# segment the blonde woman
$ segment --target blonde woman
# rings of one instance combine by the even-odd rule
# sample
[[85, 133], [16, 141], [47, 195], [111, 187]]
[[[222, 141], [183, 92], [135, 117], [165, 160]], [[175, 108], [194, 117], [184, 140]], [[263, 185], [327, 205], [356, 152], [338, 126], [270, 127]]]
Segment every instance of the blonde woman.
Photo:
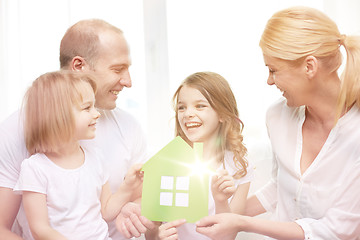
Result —
[[[198, 224], [197, 231], [216, 239], [232, 239], [240, 231], [259, 233], [277, 239], [311, 239], [336, 240], [356, 239], [360, 234], [360, 130], [359, 126], [360, 119], [360, 38], [356, 36], [347, 36], [340, 33], [335, 23], [323, 13], [315, 9], [304, 7], [293, 7], [275, 13], [268, 22], [260, 41], [265, 63], [269, 70], [268, 85], [274, 85], [282, 92], [283, 98], [270, 107], [266, 118], [269, 136], [273, 151], [273, 176], [269, 183], [247, 200], [246, 215], [253, 216], [269, 211], [274, 213], [273, 221], [232, 214], [214, 216], [202, 219]], [[347, 55], [346, 67], [340, 78], [337, 71], [342, 61], [340, 48], [345, 48]]]
[[[209, 215], [225, 212], [244, 213], [245, 209], [245, 203], [247, 196], [253, 171], [246, 157], [247, 150], [243, 142], [243, 138], [242, 131], [244, 126], [239, 117], [236, 100], [228, 83], [221, 75], [211, 72], [197, 72], [187, 77], [179, 87], [175, 93], [173, 98], [176, 122], [175, 129], [175, 136], [181, 136], [190, 146], [195, 142], [203, 142], [203, 156], [209, 167], [219, 174], [212, 177], [209, 198]], [[195, 224], [187, 223], [183, 220], [177, 220], [172, 222], [164, 223], [159, 227], [157, 239], [208, 239], [210, 238], [196, 232], [195, 228]]]
[[120, 212], [123, 205], [131, 199], [134, 189], [142, 183], [137, 174], [142, 165], [134, 165], [129, 171], [125, 179], [116, 192], [112, 195], [108, 181], [109, 175], [102, 163], [101, 158], [96, 149], [87, 148], [81, 145], [79, 140], [94, 139], [97, 120], [100, 116], [94, 105], [95, 101], [96, 84], [92, 77], [85, 74], [68, 71], [45, 73], [35, 80], [25, 95], [24, 108], [25, 117], [24, 126], [25, 144], [31, 156], [22, 162], [19, 178], [14, 190], [23, 194], [23, 203], [31, 234], [25, 234], [27, 239], [102, 239], [106, 240], [110, 239], [106, 221], [112, 221]]

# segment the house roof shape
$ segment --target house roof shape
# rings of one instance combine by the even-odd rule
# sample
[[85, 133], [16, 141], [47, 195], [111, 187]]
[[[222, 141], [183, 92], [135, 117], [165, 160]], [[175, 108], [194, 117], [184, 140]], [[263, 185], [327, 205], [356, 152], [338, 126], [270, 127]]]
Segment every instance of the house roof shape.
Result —
[[141, 211], [142, 215], [153, 221], [161, 221], [166, 222], [184, 218], [189, 222], [195, 222], [208, 214], [209, 175], [208, 173], [201, 171], [197, 171], [193, 168], [197, 163], [202, 162], [203, 143], [195, 143], [193, 148], [186, 143], [182, 138], [178, 136], [171, 141], [163, 148], [146, 162], [143, 166], [144, 176], [142, 196]]

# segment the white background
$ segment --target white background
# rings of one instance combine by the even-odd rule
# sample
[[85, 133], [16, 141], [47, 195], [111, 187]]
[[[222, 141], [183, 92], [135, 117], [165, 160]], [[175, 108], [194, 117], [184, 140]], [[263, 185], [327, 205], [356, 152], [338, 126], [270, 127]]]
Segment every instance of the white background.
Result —
[[[79, 20], [87, 18], [101, 18], [122, 29], [129, 43], [133, 65], [130, 69], [134, 87], [125, 90], [119, 95], [118, 106], [131, 112], [138, 119], [147, 135], [151, 151], [156, 152], [173, 138], [173, 112], [171, 102], [172, 95], [182, 80], [192, 73], [199, 71], [214, 71], [224, 76], [229, 82], [237, 99], [241, 118], [245, 124], [245, 141], [249, 151], [249, 157], [256, 169], [256, 176], [251, 188], [251, 193], [265, 182], [269, 176], [271, 155], [264, 122], [265, 112], [270, 103], [280, 96], [276, 88], [266, 85], [267, 73], [258, 44], [262, 32], [267, 20], [274, 12], [290, 6], [299, 5], [309, 6], [322, 10], [337, 22], [341, 34], [360, 34], [360, 1], [354, 0], [214, 0], [46, 0], [0, 0], [0, 122], [20, 107], [23, 96], [27, 88], [35, 78], [46, 72], [60, 69], [58, 58], [60, 40], [68, 27]], [[255, 234], [239, 234], [239, 239], [259, 239]]]

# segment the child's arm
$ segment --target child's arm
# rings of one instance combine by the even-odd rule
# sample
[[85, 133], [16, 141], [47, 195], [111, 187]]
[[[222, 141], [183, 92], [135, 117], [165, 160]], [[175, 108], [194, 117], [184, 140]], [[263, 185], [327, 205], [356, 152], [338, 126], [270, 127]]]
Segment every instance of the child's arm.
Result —
[[245, 213], [246, 203], [247, 198], [250, 186], [250, 182], [247, 182], [239, 185], [238, 186], [235, 193], [234, 193], [233, 197], [230, 202], [230, 208], [232, 213], [243, 214]]
[[134, 164], [130, 169], [126, 175], [124, 180], [117, 191], [113, 195], [111, 192], [110, 186], [108, 182], [103, 185], [102, 191], [100, 199], [101, 203], [101, 211], [103, 218], [107, 221], [111, 221], [115, 219], [120, 212], [122, 207], [133, 198], [142, 183], [142, 173], [140, 173], [141, 167], [142, 169], [142, 164]]
[[211, 187], [213, 198], [215, 203], [215, 207], [216, 213], [231, 212], [231, 209], [228, 200], [235, 192], [236, 190], [232, 176], [228, 175], [228, 173], [226, 170], [222, 170], [218, 172], [218, 174], [213, 176], [211, 180]]
[[58, 232], [51, 227], [48, 220], [48, 215], [46, 199], [46, 195], [41, 193], [25, 191], [23, 193], [23, 203], [26, 215], [29, 225], [32, 234], [35, 239], [48, 240], [46, 239], [53, 240], [66, 240], [66, 238]]
[[244, 215], [249, 216], [256, 216], [260, 214], [265, 213], [266, 211], [265, 209], [256, 196], [257, 195], [252, 195], [252, 196], [248, 198], [246, 202], [246, 206]]

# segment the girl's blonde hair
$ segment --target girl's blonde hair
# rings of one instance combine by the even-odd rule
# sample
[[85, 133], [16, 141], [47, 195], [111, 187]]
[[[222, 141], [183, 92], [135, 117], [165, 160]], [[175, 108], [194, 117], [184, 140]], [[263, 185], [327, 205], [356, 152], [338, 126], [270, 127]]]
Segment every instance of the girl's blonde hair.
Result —
[[31, 87], [26, 92], [23, 103], [23, 109], [25, 113], [24, 130], [26, 146], [30, 154], [50, 152], [56, 152], [60, 142], [67, 142], [74, 137], [75, 127], [75, 122], [73, 114], [73, 107], [80, 105], [83, 99], [82, 93], [88, 90], [89, 83], [94, 92], [96, 92], [96, 87], [95, 80], [90, 76], [86, 74], [69, 71], [58, 71], [44, 74], [39, 77], [33, 82]]
[[308, 56], [313, 56], [320, 60], [331, 72], [337, 71], [342, 62], [342, 56], [340, 50], [340, 46], [344, 46], [347, 54], [347, 60], [345, 68], [340, 78], [342, 83], [337, 106], [338, 116], [345, 109], [347, 109], [355, 103], [360, 107], [360, 40], [359, 36], [348, 36], [340, 34], [337, 25], [330, 18], [320, 11], [309, 7], [292, 7], [275, 13], [268, 21], [259, 43], [264, 55], [286, 60], [295, 65], [299, 64]]
[[219, 160], [223, 163], [224, 160], [225, 150], [231, 150], [234, 154], [233, 160], [238, 170], [233, 177], [238, 178], [246, 175], [248, 163], [245, 157], [247, 153], [247, 150], [243, 142], [243, 137], [242, 132], [244, 125], [242, 121], [239, 118], [236, 100], [232, 91], [227, 81], [219, 74], [211, 72], [197, 72], [187, 77], [182, 83], [176, 91], [173, 97], [173, 105], [176, 117], [175, 130], [175, 135], [180, 136], [191, 145], [191, 141], [186, 136], [182, 130], [178, 120], [178, 94], [184, 85], [197, 89], [207, 100], [211, 106], [217, 113], [222, 120], [219, 132], [217, 149]]

